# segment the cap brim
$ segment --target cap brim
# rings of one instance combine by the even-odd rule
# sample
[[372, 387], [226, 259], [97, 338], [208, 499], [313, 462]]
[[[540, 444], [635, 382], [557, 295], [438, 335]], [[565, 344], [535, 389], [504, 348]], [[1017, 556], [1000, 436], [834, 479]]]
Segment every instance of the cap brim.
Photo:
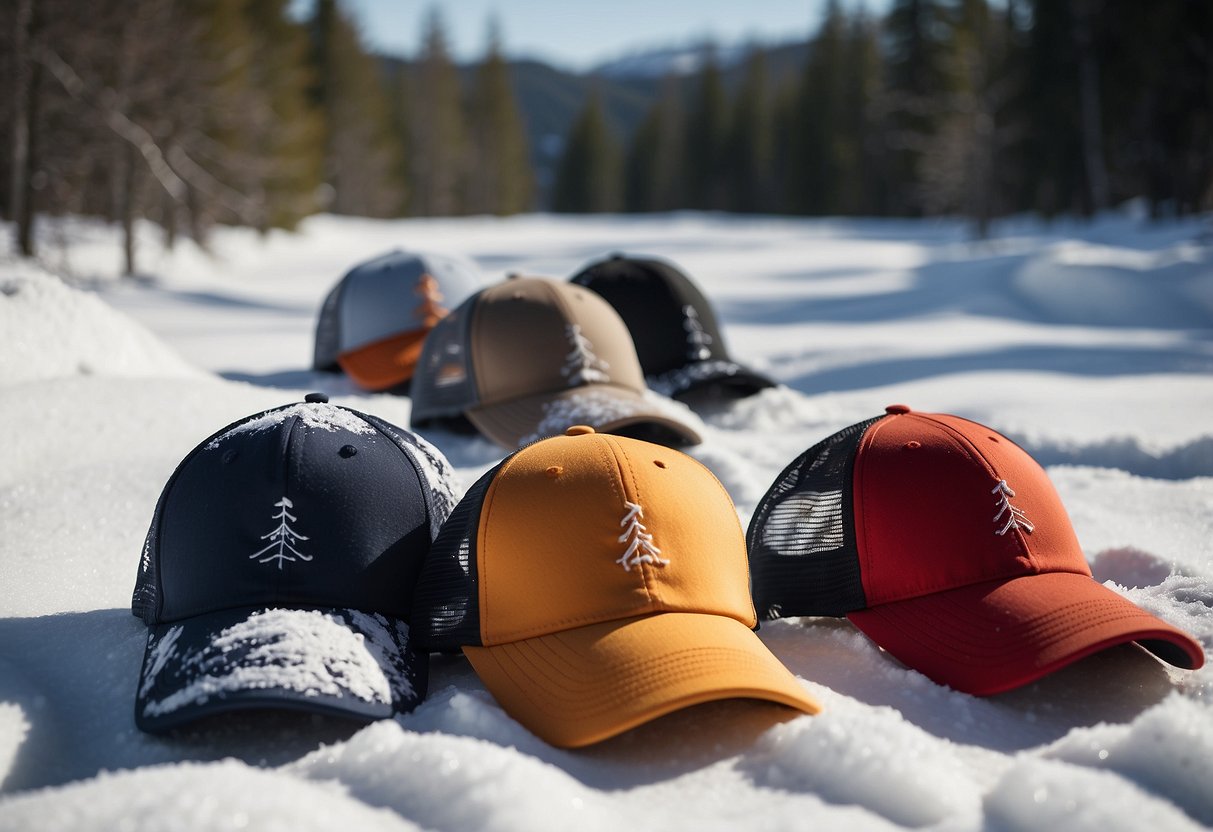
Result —
[[549, 744], [570, 748], [593, 744], [675, 710], [710, 701], [733, 698], [751, 698], [779, 703], [811, 714], [819, 712], [820, 706], [749, 628], [737, 620], [719, 615], [671, 612], [602, 623], [491, 647], [464, 647], [464, 652], [488, 689], [509, 714]]
[[[483, 405], [467, 410], [464, 414], [482, 433], [503, 446], [511, 449], [544, 438], [561, 434], [570, 426], [583, 424], [603, 433], [633, 432], [642, 427], [655, 428], [653, 439], [670, 444], [699, 444], [702, 440], [697, 431], [678, 419], [676, 413], [666, 412], [660, 404], [630, 389], [608, 384], [589, 384], [552, 393], [521, 397], [503, 402]], [[679, 406], [666, 403], [670, 410]]]
[[677, 399], [710, 390], [721, 398], [743, 398], [778, 384], [772, 379], [729, 360], [705, 360], [691, 363], [676, 369], [646, 377], [646, 382], [650, 388], [657, 392]]
[[1025, 685], [1086, 656], [1115, 645], [1136, 642], [1166, 662], [1191, 670], [1204, 664], [1203, 648], [1192, 637], [1145, 611], [1084, 574], [1055, 572], [982, 583], [848, 613], [848, 618], [869, 637], [904, 664], [945, 685], [973, 695], [993, 695]]
[[262, 608], [221, 611], [151, 628], [136, 700], [136, 725], [144, 731], [161, 732], [202, 717], [231, 710], [258, 708], [292, 709], [370, 721], [413, 709], [425, 696], [428, 678], [428, 656], [418, 654], [410, 644], [407, 624], [385, 616], [348, 609], [270, 609]]
[[410, 380], [414, 374], [428, 329], [419, 329], [385, 338], [339, 354], [336, 360], [341, 368], [356, 384], [365, 389], [375, 391], [387, 390]]

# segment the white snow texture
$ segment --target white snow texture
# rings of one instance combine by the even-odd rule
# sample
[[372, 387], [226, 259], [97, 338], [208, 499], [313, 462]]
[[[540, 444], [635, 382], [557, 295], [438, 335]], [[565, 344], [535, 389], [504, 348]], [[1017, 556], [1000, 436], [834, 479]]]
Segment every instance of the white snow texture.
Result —
[[[834, 431], [880, 414], [889, 403], [972, 418], [1006, 433], [1041, 461], [1059, 490], [1097, 581], [1213, 646], [1213, 251], [1207, 218], [1155, 225], [1112, 213], [1089, 225], [1004, 221], [980, 244], [961, 223], [738, 218], [684, 214], [643, 218], [525, 216], [385, 221], [318, 216], [294, 233], [216, 229], [207, 254], [182, 241], [168, 252], [150, 226], [139, 230], [146, 281], [123, 281], [114, 274], [116, 230], [73, 219], [70, 236], [43, 224], [47, 261], [74, 276], [76, 287], [28, 263], [0, 260], [0, 665], [0, 830], [532, 830], [697, 829], [1185, 830], [1213, 826], [1213, 667], [1180, 672], [1132, 645], [1107, 650], [1013, 692], [980, 699], [943, 688], [889, 657], [843, 618], [764, 622], [758, 636], [824, 706], [814, 717], [764, 702], [730, 700], [682, 710], [580, 752], [551, 748], [507, 716], [461, 656], [431, 656], [429, 697], [412, 713], [366, 726], [300, 712], [225, 713], [166, 737], [141, 734], [132, 721], [137, 691], [151, 692], [158, 709], [173, 706], [139, 676], [148, 630], [128, 609], [142, 543], [160, 490], [182, 457], [221, 426], [280, 405], [308, 420], [320, 410], [300, 402], [309, 390], [403, 428], [410, 422], [408, 398], [359, 392], [345, 377], [309, 371], [316, 312], [329, 289], [351, 265], [413, 241], [467, 255], [486, 267], [563, 278], [610, 251], [669, 258], [686, 270], [711, 299], [735, 360], [782, 383], [743, 400], [693, 411], [652, 394], [647, 402], [697, 429], [705, 442], [688, 451], [721, 478], [745, 523], [765, 490], [793, 458]], [[348, 659], [347, 689], [381, 701], [393, 682], [369, 671], [389, 637], [360, 639], [322, 615], [276, 623], [269, 613], [228, 634], [255, 650], [291, 654], [273, 683], [320, 691], [332, 675], [310, 665], [321, 647]], [[466, 484], [500, 460], [501, 450], [481, 437], [426, 433]], [[567, 421], [627, 415], [611, 401], [580, 397], [535, 431], [561, 432]], [[182, 658], [173, 637], [160, 640], [153, 670]], [[837, 494], [811, 498], [827, 527], [838, 513]], [[192, 687], [176, 695], [183, 701], [209, 692]]]

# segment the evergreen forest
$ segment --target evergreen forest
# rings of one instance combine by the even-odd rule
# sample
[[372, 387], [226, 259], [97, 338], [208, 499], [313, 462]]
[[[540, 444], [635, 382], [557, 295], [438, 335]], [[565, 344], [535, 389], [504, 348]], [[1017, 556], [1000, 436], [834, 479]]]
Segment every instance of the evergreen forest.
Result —
[[374, 217], [510, 214], [540, 210], [572, 213], [698, 210], [770, 214], [891, 217], [964, 216], [980, 236], [995, 217], [1016, 214], [1085, 216], [1138, 197], [1156, 218], [1213, 210], [1213, 3], [1200, 0], [893, 0], [881, 16], [831, 3], [813, 32], [727, 60], [706, 44], [695, 72], [639, 81], [573, 73], [510, 58], [498, 23], [487, 20], [484, 55], [472, 66], [453, 62], [440, 12], [430, 10], [414, 56], [375, 55], [340, 0], [311, 0], [301, 14], [284, 0], [0, 0], [0, 145], [0, 216], [12, 223], [15, 251], [35, 255], [39, 216], [97, 216], [124, 228], [127, 273], [137, 272], [134, 225], [149, 220], [171, 243], [183, 234], [203, 244], [215, 224], [289, 229], [314, 212]]

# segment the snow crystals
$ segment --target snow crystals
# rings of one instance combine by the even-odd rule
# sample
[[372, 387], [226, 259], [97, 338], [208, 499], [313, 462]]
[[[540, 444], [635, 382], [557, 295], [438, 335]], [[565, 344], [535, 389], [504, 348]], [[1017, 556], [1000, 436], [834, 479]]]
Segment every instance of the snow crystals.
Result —
[[[178, 641], [182, 626], [174, 626], [152, 649], [153, 658], [140, 688], [146, 716], [156, 716], [233, 692], [253, 688], [278, 688], [311, 696], [351, 697], [376, 704], [411, 698], [413, 689], [397, 645], [408, 644], [407, 624], [389, 621], [385, 616], [348, 609], [328, 613], [315, 610], [267, 609], [220, 630], [203, 645], [182, 650]], [[147, 697], [156, 690], [158, 677], [167, 672], [184, 677], [184, 684], [172, 685], [173, 692], [161, 700]]]
[[274, 429], [293, 417], [298, 417], [303, 425], [309, 428], [331, 431], [344, 430], [355, 434], [372, 435], [376, 432], [372, 426], [356, 414], [346, 409], [325, 404], [311, 403], [300, 403], [288, 407], [276, 409], [240, 423], [210, 441], [206, 446], [207, 451], [217, 449], [226, 440], [238, 434], [249, 432], [257, 432]]

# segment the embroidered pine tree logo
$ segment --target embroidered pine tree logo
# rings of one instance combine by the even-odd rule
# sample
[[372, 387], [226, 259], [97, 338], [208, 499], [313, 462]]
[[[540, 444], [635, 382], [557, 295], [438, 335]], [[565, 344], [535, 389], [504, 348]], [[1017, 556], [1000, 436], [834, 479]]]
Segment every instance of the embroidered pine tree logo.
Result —
[[566, 334], [573, 349], [567, 354], [561, 372], [568, 379], [570, 387], [596, 382], [606, 382], [610, 380], [606, 372], [609, 368], [609, 364], [595, 355], [591, 341], [582, 334], [578, 324], [567, 324]]
[[684, 317], [683, 326], [687, 333], [688, 357], [693, 360], [707, 360], [711, 355], [708, 347], [713, 341], [712, 337], [704, 330], [694, 307], [686, 304], [683, 309]]
[[438, 321], [447, 315], [449, 310], [442, 306], [441, 302], [444, 298], [440, 291], [439, 283], [431, 274], [423, 273], [414, 288], [414, 293], [420, 296], [422, 300], [414, 311], [414, 315], [421, 320], [424, 326], [430, 328], [434, 327]]
[[1010, 503], [1010, 498], [1016, 495], [1005, 479], [999, 481], [990, 493], [997, 495], [995, 506], [998, 510], [993, 519], [996, 526], [1005, 515], [1005, 522], [995, 533], [1000, 536], [1012, 529], [1021, 529], [1028, 533], [1034, 532], [1034, 526], [1027, 517], [1023, 510]]
[[644, 563], [659, 565], [666, 565], [670, 561], [660, 557], [661, 551], [654, 544], [652, 536], [641, 521], [643, 517], [643, 508], [638, 504], [625, 500], [627, 510], [619, 525], [627, 527], [617, 540], [621, 543], [629, 543], [626, 551], [616, 562], [623, 566], [626, 571], [630, 571], [632, 567]]
[[259, 551], [249, 556], [249, 559], [259, 559], [260, 564], [276, 560], [280, 570], [284, 561], [311, 561], [313, 557], [299, 551], [295, 546], [300, 540], [309, 540], [308, 536], [299, 535], [288, 523], [296, 522], [297, 518], [287, 510], [294, 507], [292, 501], [285, 496], [274, 504], [279, 510], [273, 517], [280, 521], [279, 527], [260, 537], [264, 540], [270, 540], [269, 544]]

